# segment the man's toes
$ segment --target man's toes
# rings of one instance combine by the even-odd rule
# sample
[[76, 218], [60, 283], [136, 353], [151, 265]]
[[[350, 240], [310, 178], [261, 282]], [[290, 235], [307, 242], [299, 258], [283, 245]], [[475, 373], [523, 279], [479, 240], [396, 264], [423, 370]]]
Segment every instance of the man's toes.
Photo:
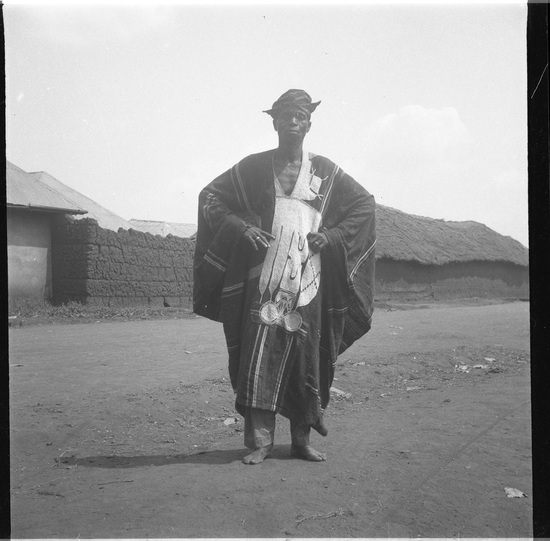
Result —
[[326, 461], [327, 457], [326, 453], [322, 453], [316, 450], [308, 445], [300, 447], [292, 445], [291, 448], [291, 456], [304, 459], [310, 461]]
[[309, 448], [307, 453], [306, 454], [307, 459], [313, 461], [323, 461], [327, 460], [327, 456], [326, 453], [322, 453], [312, 448]]
[[246, 456], [242, 459], [242, 463], [250, 465], [253, 464], [257, 464], [264, 460], [263, 459], [263, 458], [256, 456], [258, 455], [251, 454]]
[[270, 453], [272, 446], [267, 446], [269, 447], [264, 447], [256, 449], [251, 453], [243, 458], [242, 462], [246, 464], [258, 464], [262, 462]]

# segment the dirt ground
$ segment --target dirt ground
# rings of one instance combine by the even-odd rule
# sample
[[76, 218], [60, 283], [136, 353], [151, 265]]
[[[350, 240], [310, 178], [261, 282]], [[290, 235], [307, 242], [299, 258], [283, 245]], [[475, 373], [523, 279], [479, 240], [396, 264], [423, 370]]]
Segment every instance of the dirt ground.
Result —
[[[372, 331], [339, 358], [332, 401], [326, 413], [327, 437], [313, 436], [313, 445], [328, 454], [328, 462], [312, 463], [290, 458], [288, 422], [280, 418], [274, 455], [259, 466], [241, 464], [243, 421], [233, 410], [233, 396], [226, 374], [226, 357], [221, 325], [199, 318], [51, 325], [13, 326], [10, 332], [12, 538], [36, 538], [351, 537], [531, 537], [532, 533], [529, 349], [529, 305], [525, 302], [493, 304], [444, 304], [378, 308]], [[506, 488], [518, 489], [526, 497], [508, 497]]]

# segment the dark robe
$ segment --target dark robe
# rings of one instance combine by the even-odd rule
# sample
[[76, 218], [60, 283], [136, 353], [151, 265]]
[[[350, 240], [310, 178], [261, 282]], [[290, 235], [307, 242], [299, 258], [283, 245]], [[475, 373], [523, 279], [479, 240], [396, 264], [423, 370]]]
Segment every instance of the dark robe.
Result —
[[[322, 415], [329, 401], [337, 357], [370, 329], [373, 310], [374, 285], [375, 199], [358, 183], [327, 158], [304, 152], [301, 169], [293, 193], [287, 196], [282, 192], [274, 175], [273, 162], [274, 149], [247, 157], [210, 183], [200, 192], [197, 236], [194, 263], [194, 313], [223, 323], [229, 355], [229, 374], [236, 396], [236, 410], [243, 414], [247, 406], [278, 412], [293, 421], [324, 431]], [[242, 234], [252, 224], [276, 236], [269, 249], [254, 250]], [[329, 243], [320, 255], [310, 252], [306, 239], [307, 232], [323, 231]]]

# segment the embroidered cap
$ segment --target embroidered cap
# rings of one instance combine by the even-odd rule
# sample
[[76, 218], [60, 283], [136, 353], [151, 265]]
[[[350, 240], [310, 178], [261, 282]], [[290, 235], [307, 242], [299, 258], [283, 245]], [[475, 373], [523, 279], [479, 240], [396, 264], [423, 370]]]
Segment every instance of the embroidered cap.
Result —
[[281, 111], [288, 107], [295, 107], [307, 112], [309, 116], [317, 107], [322, 102], [313, 102], [309, 94], [303, 90], [299, 89], [290, 89], [278, 98], [273, 104], [271, 109], [263, 111], [274, 118], [276, 118]]

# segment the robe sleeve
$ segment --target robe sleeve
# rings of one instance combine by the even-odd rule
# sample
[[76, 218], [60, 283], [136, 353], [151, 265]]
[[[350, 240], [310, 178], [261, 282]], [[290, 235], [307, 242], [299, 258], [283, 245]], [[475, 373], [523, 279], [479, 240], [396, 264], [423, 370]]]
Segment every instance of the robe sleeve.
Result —
[[332, 362], [355, 341], [370, 330], [374, 307], [375, 259], [376, 230], [375, 223], [375, 198], [351, 177], [340, 170], [336, 175], [323, 221], [323, 231], [328, 241], [328, 246], [322, 254], [323, 276], [324, 281], [323, 292], [326, 311], [325, 324], [325, 334], [327, 341], [323, 346], [329, 351]]
[[241, 213], [246, 210], [239, 202], [231, 190], [231, 171], [229, 171], [219, 177], [201, 191], [199, 195], [199, 213], [201, 213], [204, 221], [215, 237], [225, 230], [228, 230], [229, 236], [234, 237], [243, 233], [247, 225], [245, 221], [236, 214]]
[[224, 279], [245, 230], [251, 225], [259, 225], [258, 217], [253, 211], [249, 200], [250, 196], [242, 180], [240, 169], [244, 162], [240, 162], [215, 179], [199, 193], [198, 224], [193, 270], [194, 279], [193, 294], [193, 312], [220, 322], [221, 296]]

